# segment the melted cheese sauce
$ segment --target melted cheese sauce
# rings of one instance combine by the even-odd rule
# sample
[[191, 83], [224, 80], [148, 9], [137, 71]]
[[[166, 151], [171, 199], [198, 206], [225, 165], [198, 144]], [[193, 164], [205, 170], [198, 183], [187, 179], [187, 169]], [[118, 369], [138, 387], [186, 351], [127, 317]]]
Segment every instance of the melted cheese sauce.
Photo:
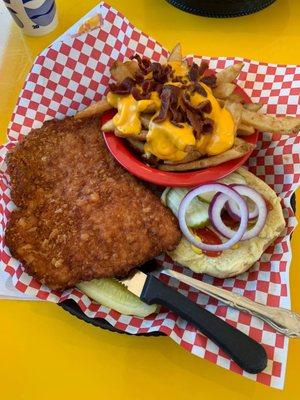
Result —
[[120, 95], [109, 92], [107, 96], [107, 100], [110, 105], [118, 110], [117, 114], [113, 118], [113, 122], [116, 128], [126, 136], [135, 136], [139, 134], [142, 128], [140, 118], [140, 113], [146, 111], [150, 108], [154, 112], [160, 108], [161, 103], [158, 94], [153, 92], [149, 100], [142, 100], [138, 101], [134, 99], [133, 95]]
[[214, 97], [210, 88], [203, 83], [201, 84], [207, 93], [207, 97], [205, 97], [196, 92], [191, 97], [191, 103], [195, 106], [208, 99], [211, 103], [212, 107], [211, 113], [204, 114], [206, 117], [211, 118], [214, 122], [213, 134], [203, 134], [196, 144], [197, 149], [204, 155], [208, 155], [210, 156], [219, 154], [231, 148], [234, 141], [235, 132], [234, 121], [230, 112], [226, 109], [221, 107], [215, 97]]
[[183, 63], [178, 61], [175, 61], [171, 62], [167, 62], [169, 63], [167, 64], [171, 66], [174, 73], [174, 76], [183, 77], [187, 76], [188, 74], [188, 69], [185, 63]]
[[153, 154], [160, 159], [172, 161], [181, 161], [187, 154], [186, 149], [188, 145], [194, 146], [196, 141], [194, 136], [192, 127], [185, 123], [182, 124], [182, 128], [177, 127], [167, 120], [160, 123], [150, 122], [149, 131], [147, 137], [147, 142], [144, 147], [146, 152]]

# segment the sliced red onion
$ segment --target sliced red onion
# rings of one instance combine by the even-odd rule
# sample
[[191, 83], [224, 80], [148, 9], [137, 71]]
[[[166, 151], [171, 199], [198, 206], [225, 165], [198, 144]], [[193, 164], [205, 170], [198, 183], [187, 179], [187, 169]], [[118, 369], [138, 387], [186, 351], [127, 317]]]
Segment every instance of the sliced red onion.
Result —
[[[222, 235], [227, 238], [232, 238], [231, 232], [235, 232], [225, 224], [222, 219], [222, 212], [225, 206], [229, 199], [229, 196], [223, 192], [221, 194], [220, 190], [213, 198], [209, 206], [209, 210], [208, 211], [210, 220], [213, 226], [216, 230], [218, 232]], [[243, 235], [238, 239], [241, 240], [246, 231], [248, 224], [248, 208], [246, 202], [241, 196], [243, 207], [242, 212], [239, 207], [239, 212], [243, 214], [245, 223]], [[233, 200], [240, 208], [241, 200]], [[238, 219], [241, 221], [241, 218]], [[246, 212], [245, 210], [246, 207]]]
[[[190, 242], [196, 247], [206, 251], [222, 251], [228, 249], [241, 240], [246, 231], [248, 223], [248, 210], [247, 205], [243, 198], [233, 189], [223, 184], [217, 183], [211, 183], [209, 184], [205, 184], [198, 187], [189, 192], [183, 199], [179, 207], [178, 216], [180, 228], [187, 239]], [[211, 192], [211, 191], [220, 192], [226, 198], [225, 202], [232, 198], [239, 206], [240, 215], [241, 215], [239, 228], [231, 237], [226, 243], [215, 245], [206, 244], [196, 239], [186, 224], [185, 216], [191, 202], [195, 197], [207, 192]], [[221, 215], [222, 208], [220, 210], [220, 219]], [[214, 213], [216, 215], [216, 209]]]
[[[254, 209], [250, 210], [248, 206], [249, 216], [249, 220], [252, 220], [258, 217], [259, 212], [258, 207], [254, 199], [252, 199], [253, 193], [253, 189], [252, 189], [245, 185], [241, 184], [233, 184], [229, 186], [233, 188], [242, 196], [244, 196], [250, 198], [254, 203]], [[234, 221], [239, 221], [240, 217], [239, 209], [237, 203], [230, 199], [225, 205], [225, 207], [228, 213]]]
[[[237, 232], [233, 230], [224, 223], [221, 218], [220, 212], [221, 211], [229, 197], [222, 193], [216, 195], [212, 201], [209, 209], [210, 217], [212, 223], [215, 228], [219, 233], [228, 238], [234, 238]], [[255, 202], [257, 206], [258, 210], [258, 215], [257, 220], [253, 227], [245, 232], [240, 240], [248, 240], [259, 235], [265, 224], [267, 216], [267, 207], [264, 198], [258, 192], [251, 188], [247, 188], [248, 192], [247, 197], [250, 196], [251, 200]], [[239, 210], [240, 215], [243, 216], [240, 208]], [[236, 202], [239, 207], [241, 205], [237, 202]]]

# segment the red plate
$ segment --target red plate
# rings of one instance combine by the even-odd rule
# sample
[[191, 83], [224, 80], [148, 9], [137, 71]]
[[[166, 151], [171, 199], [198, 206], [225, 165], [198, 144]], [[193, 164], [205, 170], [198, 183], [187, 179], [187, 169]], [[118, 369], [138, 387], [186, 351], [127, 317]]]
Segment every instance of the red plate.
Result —
[[[232, 160], [219, 165], [200, 170], [185, 172], [175, 172], [161, 171], [147, 165], [140, 160], [129, 147], [124, 139], [116, 136], [112, 132], [103, 133], [103, 135], [107, 146], [113, 156], [124, 168], [137, 177], [141, 179], [158, 185], [174, 187], [193, 187], [211, 181], [217, 180], [228, 175], [244, 164], [251, 155], [251, 151], [242, 157], [237, 159]], [[258, 137], [258, 132], [256, 132], [249, 136], [245, 136], [243, 139], [249, 143], [256, 144]], [[241, 88], [237, 87], [236, 92], [242, 96], [245, 102], [250, 103], [251, 101], [247, 94]]]

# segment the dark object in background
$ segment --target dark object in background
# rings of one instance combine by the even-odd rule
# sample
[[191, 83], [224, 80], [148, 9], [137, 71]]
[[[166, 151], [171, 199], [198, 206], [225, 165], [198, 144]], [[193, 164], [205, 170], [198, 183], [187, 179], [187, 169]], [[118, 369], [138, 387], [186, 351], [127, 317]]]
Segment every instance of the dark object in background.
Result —
[[275, 2], [275, 0], [166, 0], [171, 4], [180, 9], [187, 12], [207, 17], [224, 18], [236, 17], [250, 14], [259, 11]]

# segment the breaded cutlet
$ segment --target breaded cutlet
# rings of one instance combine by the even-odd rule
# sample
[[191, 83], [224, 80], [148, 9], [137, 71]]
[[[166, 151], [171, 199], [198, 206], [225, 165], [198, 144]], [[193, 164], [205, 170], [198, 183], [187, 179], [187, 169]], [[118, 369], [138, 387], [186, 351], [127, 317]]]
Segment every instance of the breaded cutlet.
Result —
[[81, 281], [104, 277], [125, 276], [133, 268], [166, 251], [173, 250], [179, 242], [181, 235], [176, 218], [172, 215], [171, 211], [162, 205], [159, 198], [140, 182], [124, 170], [113, 158], [108, 151], [99, 130], [99, 123], [97, 118], [81, 120], [67, 118], [63, 120], [54, 120], [46, 122], [42, 128], [34, 130], [8, 154], [7, 160], [12, 189], [12, 198], [18, 209], [12, 212], [6, 231], [5, 240], [13, 256], [22, 262], [27, 272], [53, 289], [64, 289], [72, 286]]

